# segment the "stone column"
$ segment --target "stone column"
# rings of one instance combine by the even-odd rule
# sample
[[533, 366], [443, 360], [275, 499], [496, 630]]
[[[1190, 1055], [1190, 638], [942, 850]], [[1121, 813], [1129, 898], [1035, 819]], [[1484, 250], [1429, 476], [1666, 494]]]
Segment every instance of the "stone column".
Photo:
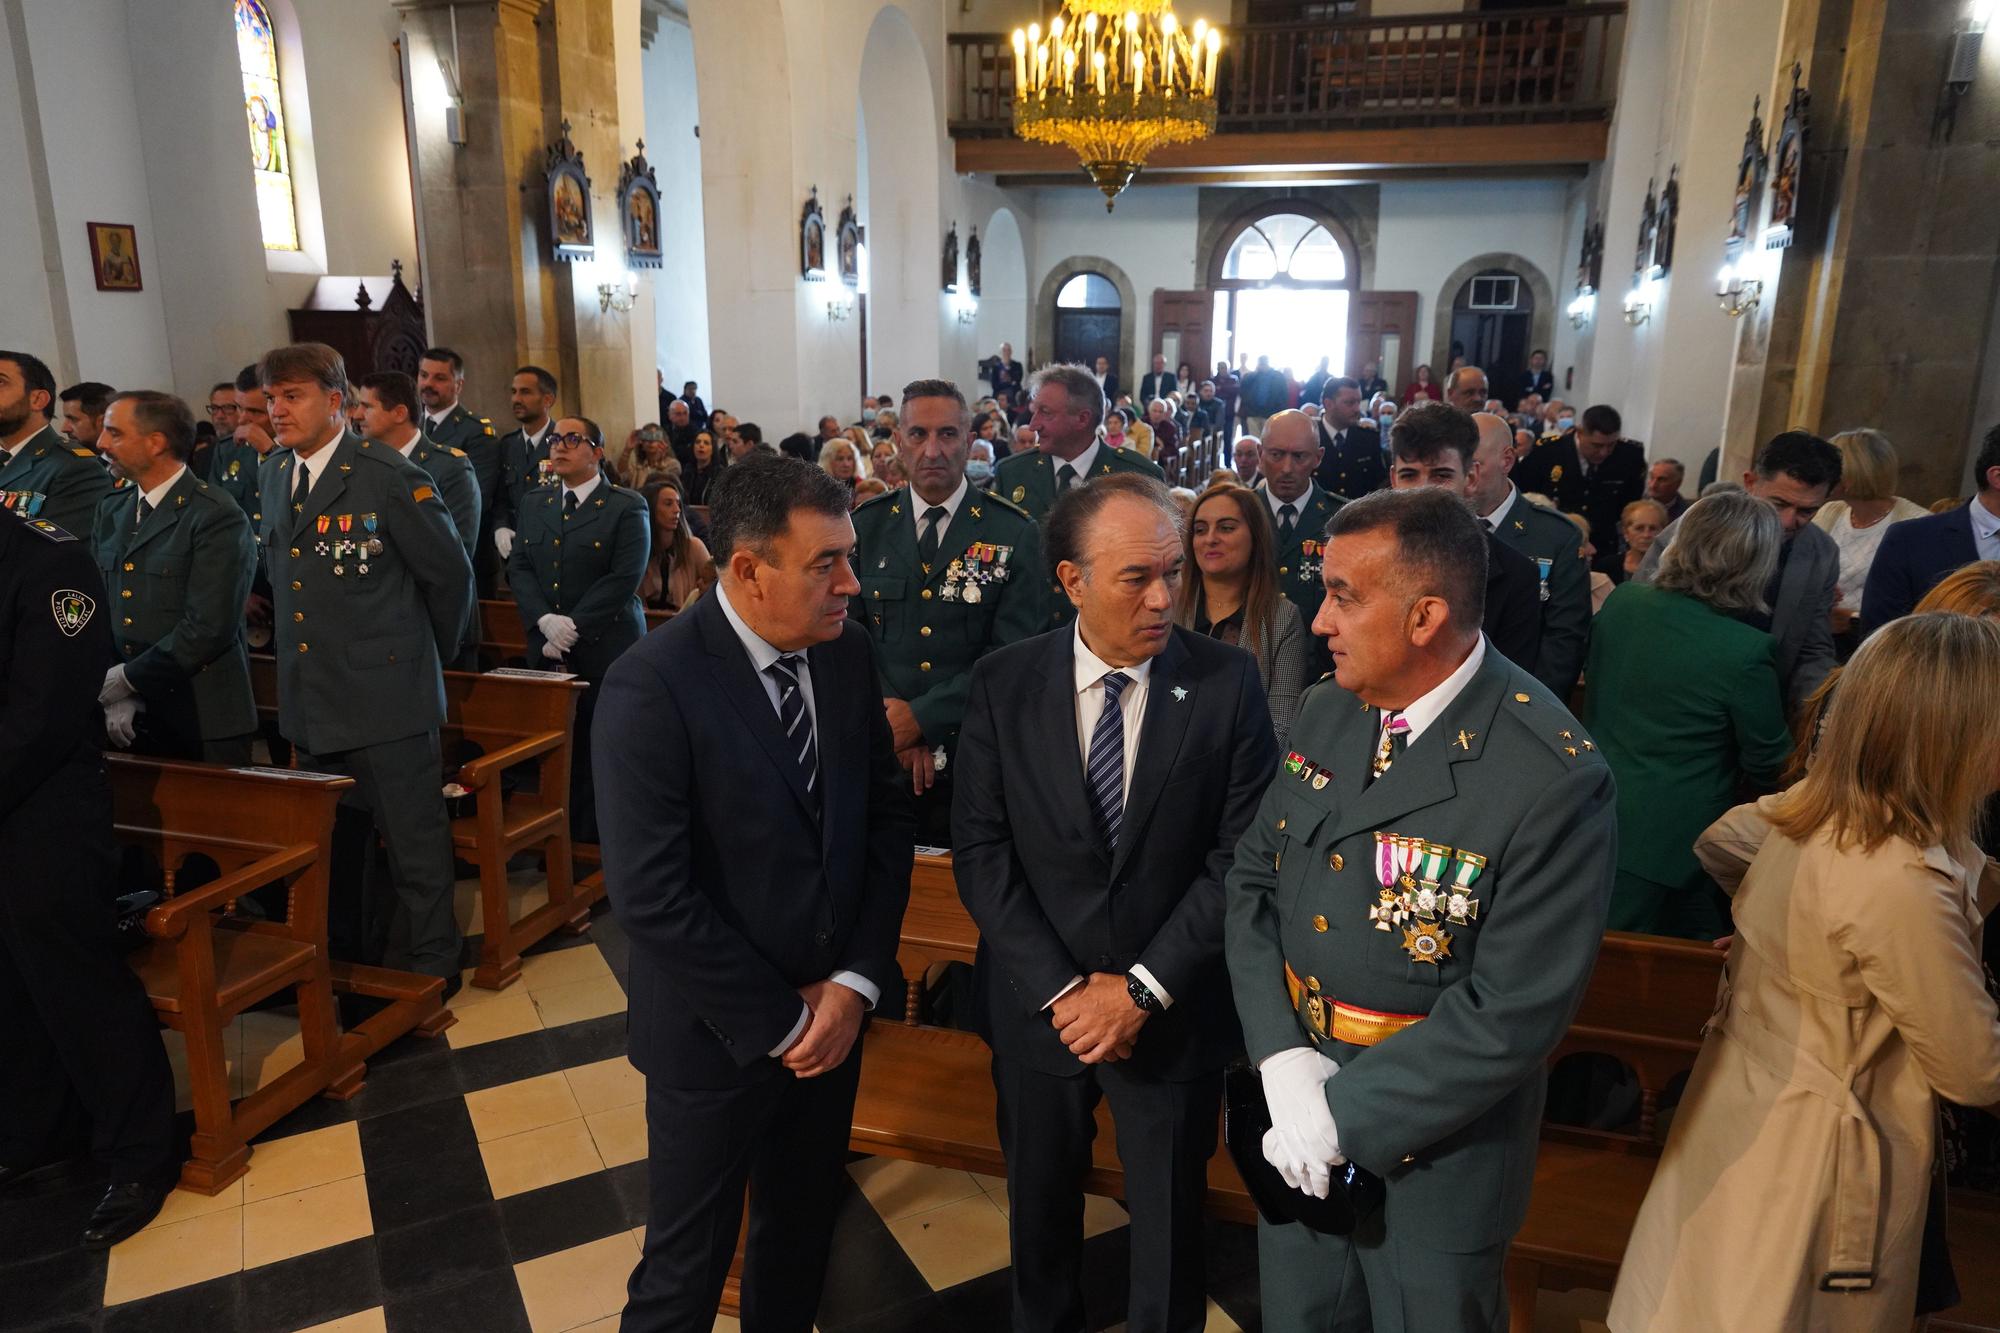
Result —
[[1764, 299], [1739, 342], [1726, 423], [1724, 477], [1740, 472], [1759, 441], [1793, 426], [1828, 434], [1853, 426], [1878, 426], [1896, 443], [1902, 462], [1901, 493], [1921, 502], [1960, 490], [1979, 394], [2000, 251], [1988, 204], [2000, 179], [2000, 158], [1991, 146], [2000, 135], [2000, 52], [1989, 50], [1974, 89], [1958, 103], [1956, 128], [1946, 141], [1939, 116], [1951, 35], [1964, 17], [1964, 5], [1947, 0], [1789, 0], [1770, 97], [1772, 130], [1782, 117], [1795, 59], [1813, 96], [1801, 217], [1794, 243], [1770, 265]]

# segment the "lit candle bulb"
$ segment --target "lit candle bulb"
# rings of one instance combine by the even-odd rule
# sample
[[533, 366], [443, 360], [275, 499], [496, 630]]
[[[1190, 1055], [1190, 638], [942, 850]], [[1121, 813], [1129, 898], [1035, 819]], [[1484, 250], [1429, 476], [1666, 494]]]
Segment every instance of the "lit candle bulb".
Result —
[[1133, 99], [1135, 104], [1144, 90], [1146, 61], [1143, 51], [1135, 49], [1133, 53]]
[[1207, 49], [1207, 57], [1204, 88], [1207, 93], [1213, 94], [1216, 82], [1217, 55], [1221, 39], [1219, 30], [1211, 28], [1207, 33], [1206, 39]]
[[1014, 56], [1015, 91], [1016, 97], [1024, 95], [1027, 89], [1026, 62], [1026, 33], [1018, 28], [1013, 32], [1012, 41]]
[[1169, 11], [1162, 15], [1159, 22], [1160, 43], [1162, 50], [1163, 86], [1170, 95], [1175, 83], [1176, 67], [1176, 41], [1177, 21], [1173, 12]]
[[1101, 97], [1105, 94], [1106, 78], [1106, 63], [1104, 51], [1093, 52], [1093, 60], [1094, 80], [1097, 94]]

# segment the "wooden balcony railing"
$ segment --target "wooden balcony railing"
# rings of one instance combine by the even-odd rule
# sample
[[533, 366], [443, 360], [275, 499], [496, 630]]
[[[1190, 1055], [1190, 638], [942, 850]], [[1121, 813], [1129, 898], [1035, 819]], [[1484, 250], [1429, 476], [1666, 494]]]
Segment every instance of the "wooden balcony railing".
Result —
[[[1606, 120], [1615, 100], [1616, 66], [1627, 5], [1613, 1], [1490, 13], [1454, 13], [1247, 26], [1227, 29], [1218, 70], [1218, 134]], [[1013, 61], [1009, 35], [951, 34], [948, 55], [949, 130], [957, 138], [997, 137], [1012, 133]]]

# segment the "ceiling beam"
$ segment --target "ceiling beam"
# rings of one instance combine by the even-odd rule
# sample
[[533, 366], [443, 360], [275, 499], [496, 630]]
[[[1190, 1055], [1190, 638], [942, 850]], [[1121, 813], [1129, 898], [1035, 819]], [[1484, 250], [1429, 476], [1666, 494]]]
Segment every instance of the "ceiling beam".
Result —
[[[1195, 171], [1273, 171], [1378, 170], [1401, 167], [1472, 168], [1587, 165], [1605, 159], [1609, 125], [1599, 122], [1219, 134], [1197, 142], [1160, 148], [1148, 159], [1148, 172]], [[1076, 166], [1075, 156], [1066, 148], [1005, 137], [955, 140], [955, 168], [960, 173], [1068, 175]]]
[[[1569, 180], [1585, 178], [1589, 169], [1580, 163], [1502, 167], [1482, 166], [1383, 168], [1321, 168], [1297, 170], [1266, 170], [1162, 171], [1149, 167], [1134, 177], [1131, 186], [1196, 186], [1251, 187], [1427, 181], [1514, 180]], [[993, 182], [1001, 188], [1030, 188], [1097, 187], [1078, 166], [1060, 173], [998, 173]]]

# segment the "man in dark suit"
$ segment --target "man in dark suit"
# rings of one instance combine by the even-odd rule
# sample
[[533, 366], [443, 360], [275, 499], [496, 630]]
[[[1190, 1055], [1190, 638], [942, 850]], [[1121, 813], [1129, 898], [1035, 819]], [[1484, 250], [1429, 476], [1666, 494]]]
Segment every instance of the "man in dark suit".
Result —
[[1108, 357], [1100, 355], [1095, 360], [1092, 374], [1098, 385], [1108, 408], [1116, 403], [1120, 390], [1120, 383], [1117, 373], [1112, 368]]
[[1475, 513], [1498, 540], [1528, 558], [1535, 565], [1540, 629], [1536, 661], [1520, 664], [1533, 672], [1559, 700], [1568, 701], [1580, 676], [1587, 656], [1592, 617], [1589, 570], [1580, 553], [1581, 535], [1567, 519], [1522, 497], [1509, 478], [1515, 462], [1513, 432], [1504, 418], [1484, 412], [1473, 415], [1479, 430], [1479, 444], [1467, 482], [1467, 496]]
[[1085, 1327], [1081, 1285], [1083, 1189], [1099, 1098], [1110, 1100], [1132, 1222], [1129, 1327], [1149, 1333], [1184, 1333], [1204, 1326], [1201, 1214], [1207, 1158], [1213, 1153], [1222, 1066], [1240, 1043], [1221, 954], [1222, 876], [1278, 760], [1263, 689], [1249, 654], [1171, 625], [1184, 551], [1177, 512], [1160, 482], [1128, 475], [1107, 477], [1060, 499], [1048, 522], [1049, 555], [1078, 616], [1075, 625], [997, 650], [976, 666], [959, 746], [954, 818], [955, 873], [962, 900], [982, 932], [976, 973], [998, 1097], [999, 1134], [1008, 1169], [1014, 1330], [1053, 1333]]
[[1577, 426], [1556, 439], [1543, 442], [1518, 463], [1513, 479], [1522, 491], [1547, 495], [1562, 511], [1582, 514], [1590, 523], [1592, 542], [1598, 551], [1597, 567], [1607, 571], [1622, 554], [1620, 527], [1624, 506], [1644, 496], [1648, 468], [1642, 444], [1622, 438], [1622, 420], [1615, 408], [1600, 404], [1587, 408]]
[[1539, 396], [1545, 400], [1555, 392], [1553, 376], [1548, 367], [1548, 354], [1542, 349], [1535, 349], [1530, 356], [1528, 368], [1520, 377], [1512, 403], [1518, 405], [1521, 400], [1531, 396]]
[[[1391, 489], [1404, 490], [1427, 486], [1443, 487], [1469, 503], [1480, 429], [1471, 416], [1445, 403], [1426, 400], [1403, 411], [1391, 432]], [[1541, 622], [1537, 566], [1483, 525], [1489, 543], [1482, 627], [1495, 649], [1524, 670], [1533, 671], [1540, 654]]]
[[1893, 524], [1887, 529], [1867, 576], [1860, 613], [1860, 627], [1863, 634], [1911, 612], [1924, 595], [1947, 574], [1976, 560], [2000, 560], [2000, 425], [1988, 431], [1975, 462], [1977, 492], [1968, 503], [1944, 513]]
[[913, 857], [907, 778], [897, 764], [866, 631], [846, 620], [857, 587], [847, 489], [823, 471], [795, 460], [760, 456], [728, 469], [711, 490], [710, 539], [721, 577], [716, 591], [626, 652], [609, 671], [593, 729], [607, 887], [614, 912], [632, 939], [629, 1058], [647, 1078], [650, 1201], [643, 1253], [629, 1283], [625, 1330], [706, 1331], [711, 1327], [737, 1239], [748, 1182], [751, 1211], [741, 1289], [746, 1328], [807, 1333], [817, 1311], [849, 1135], [865, 1010], [900, 993], [896, 950]]
[[988, 383], [994, 396], [1003, 402], [1007, 401], [1005, 396], [1018, 391], [1025, 383], [1025, 373], [1022, 363], [1014, 357], [1012, 343], [1002, 342], [996, 355], [982, 360], [979, 364], [979, 373]]
[[1187, 386], [1180, 385], [1175, 374], [1167, 369], [1165, 355], [1155, 354], [1152, 359], [1152, 368], [1142, 379], [1137, 402], [1142, 408], [1156, 398], [1163, 399], [1170, 393]]
[[1691, 504], [1682, 493], [1685, 476], [1685, 465], [1673, 458], [1662, 458], [1653, 461], [1649, 468], [1645, 495], [1665, 507], [1669, 523], [1678, 518]]
[[1374, 422], [1365, 419], [1361, 391], [1357, 380], [1337, 376], [1326, 381], [1320, 398], [1322, 414], [1315, 426], [1322, 457], [1315, 478], [1322, 490], [1349, 500], [1387, 485], [1387, 470], [1380, 433]]

